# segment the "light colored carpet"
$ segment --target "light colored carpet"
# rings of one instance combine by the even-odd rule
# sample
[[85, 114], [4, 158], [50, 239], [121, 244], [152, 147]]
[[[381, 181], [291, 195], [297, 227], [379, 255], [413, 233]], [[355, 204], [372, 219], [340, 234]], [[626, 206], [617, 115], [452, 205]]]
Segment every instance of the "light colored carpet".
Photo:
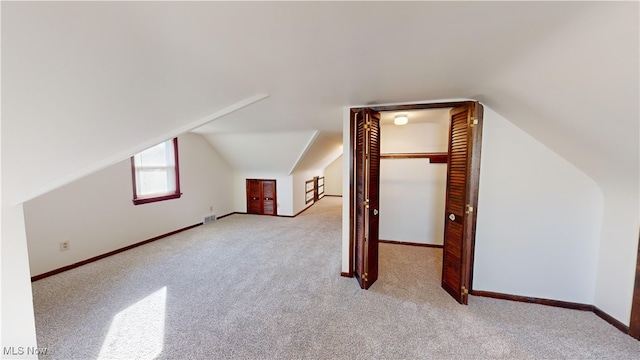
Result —
[[380, 279], [367, 291], [361, 290], [354, 279], [340, 277], [341, 221], [340, 198], [325, 198], [294, 219], [251, 215], [235, 215], [33, 283], [38, 346], [49, 348], [46, 359], [441, 359], [639, 359], [640, 344], [591, 313], [471, 296], [469, 306], [460, 306], [440, 288], [441, 250], [390, 244], [380, 245]]

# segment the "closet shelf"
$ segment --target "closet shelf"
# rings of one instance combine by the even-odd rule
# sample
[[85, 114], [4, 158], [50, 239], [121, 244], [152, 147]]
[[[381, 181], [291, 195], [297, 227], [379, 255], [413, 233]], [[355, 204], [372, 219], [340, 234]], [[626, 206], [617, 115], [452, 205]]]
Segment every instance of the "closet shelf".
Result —
[[428, 153], [381, 153], [380, 156], [381, 159], [420, 159], [424, 158], [429, 159], [429, 163], [447, 163], [448, 157], [448, 153], [444, 152], [432, 152]]

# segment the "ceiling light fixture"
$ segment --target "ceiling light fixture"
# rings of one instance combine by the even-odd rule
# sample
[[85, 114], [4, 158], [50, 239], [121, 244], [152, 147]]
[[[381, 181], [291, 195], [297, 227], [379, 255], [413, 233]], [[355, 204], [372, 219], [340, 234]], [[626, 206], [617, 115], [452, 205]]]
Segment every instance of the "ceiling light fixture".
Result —
[[394, 124], [397, 125], [404, 125], [408, 123], [408, 117], [405, 115], [399, 115], [394, 118]]

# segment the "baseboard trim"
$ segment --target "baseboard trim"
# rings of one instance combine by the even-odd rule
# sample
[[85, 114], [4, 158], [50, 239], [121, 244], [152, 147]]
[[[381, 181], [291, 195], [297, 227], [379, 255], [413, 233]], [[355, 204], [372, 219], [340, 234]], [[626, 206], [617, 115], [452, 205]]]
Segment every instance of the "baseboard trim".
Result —
[[351, 278], [353, 277], [353, 273], [351, 272], [341, 272], [340, 276], [341, 275], [343, 277], [347, 277]]
[[251, 215], [271, 216], [287, 218], [293, 218], [297, 216], [311, 207], [314, 204], [312, 204], [307, 207], [294, 215], [284, 215], [278, 214], [274, 215], [256, 214], [250, 214], [246, 212], [235, 212], [224, 216], [232, 215], [232, 214]]
[[595, 306], [593, 306], [593, 310], [592, 310], [595, 314], [615, 327], [626, 334], [629, 334], [629, 327], [625, 325], [621, 322], [605, 312]]
[[476, 296], [493, 298], [498, 299], [537, 304], [584, 311], [590, 311], [619, 330], [626, 334], [629, 334], [629, 327], [619, 321], [595, 306], [587, 304], [570, 302], [540, 298], [521, 296], [508, 294], [485, 291], [470, 290], [470, 294]]
[[194, 228], [203, 224], [204, 223], [199, 223], [176, 230], [130, 245], [109, 252], [75, 263], [38, 275], [31, 277], [32, 282], [40, 280], [44, 278], [64, 272], [110, 256], [135, 248], [149, 243], [187, 230]]
[[[315, 204], [321, 200], [322, 198], [318, 199], [318, 200], [313, 202], [313, 203], [297, 213], [293, 215], [283, 215], [277, 214], [273, 216], [279, 217], [290, 218], [294, 218], [310, 208]], [[247, 212], [234, 212], [220, 217], [217, 219], [234, 214], [248, 214]], [[322, 197], [327, 196], [338, 196], [336, 195], [325, 195]], [[261, 215], [259, 214], [249, 214], [251, 215]]]
[[300, 211], [294, 215], [278, 215], [276, 216], [290, 218], [294, 218], [296, 217], [308, 209], [312, 207], [315, 203], [314, 201], [314, 203], [308, 206], [304, 209]]
[[442, 249], [444, 245], [430, 244], [421, 243], [407, 242], [388, 240], [383, 240], [382, 239], [378, 240], [379, 243], [396, 244], [401, 245], [416, 246], [421, 247], [438, 248]]
[[470, 294], [476, 296], [521, 302], [538, 304], [563, 308], [587, 311], [593, 311], [593, 305], [555, 300], [531, 297], [484, 291], [470, 290]]
[[233, 212], [229, 213], [222, 215], [218, 217], [217, 218], [217, 219], [221, 219], [235, 214], [238, 214], [238, 212]]
[[319, 200], [315, 201], [310, 205], [305, 208], [293, 216], [294, 217], [298, 216], [299, 215], [307, 210], [317, 203], [317, 202], [321, 200], [320, 198]]
[[294, 218], [296, 217], [313, 206], [314, 205], [322, 199], [317, 199], [319, 200], [315, 201], [310, 205], [305, 208], [294, 215], [276, 215], [280, 217]]
[[326, 194], [323, 196], [332, 197], [343, 197], [343, 195], [332, 195]]

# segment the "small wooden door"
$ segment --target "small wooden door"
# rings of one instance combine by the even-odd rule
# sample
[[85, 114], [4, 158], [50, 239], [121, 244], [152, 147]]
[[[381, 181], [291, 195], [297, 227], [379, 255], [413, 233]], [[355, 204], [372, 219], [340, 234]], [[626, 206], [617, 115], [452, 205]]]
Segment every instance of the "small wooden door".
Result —
[[354, 161], [355, 173], [355, 193], [354, 236], [355, 256], [354, 273], [361, 287], [366, 290], [378, 279], [378, 233], [379, 229], [378, 212], [379, 179], [380, 169], [380, 149], [379, 145], [380, 127], [380, 114], [370, 109], [364, 109], [354, 113], [355, 129], [355, 157]]
[[473, 252], [477, 207], [478, 180], [480, 165], [480, 146], [482, 123], [482, 106], [477, 103], [469, 103], [450, 110], [449, 158], [448, 163], [445, 226], [442, 279], [442, 287], [461, 304], [468, 304], [468, 292], [471, 286], [471, 269], [473, 265]]
[[246, 179], [247, 214], [277, 215], [276, 188], [276, 180]]

